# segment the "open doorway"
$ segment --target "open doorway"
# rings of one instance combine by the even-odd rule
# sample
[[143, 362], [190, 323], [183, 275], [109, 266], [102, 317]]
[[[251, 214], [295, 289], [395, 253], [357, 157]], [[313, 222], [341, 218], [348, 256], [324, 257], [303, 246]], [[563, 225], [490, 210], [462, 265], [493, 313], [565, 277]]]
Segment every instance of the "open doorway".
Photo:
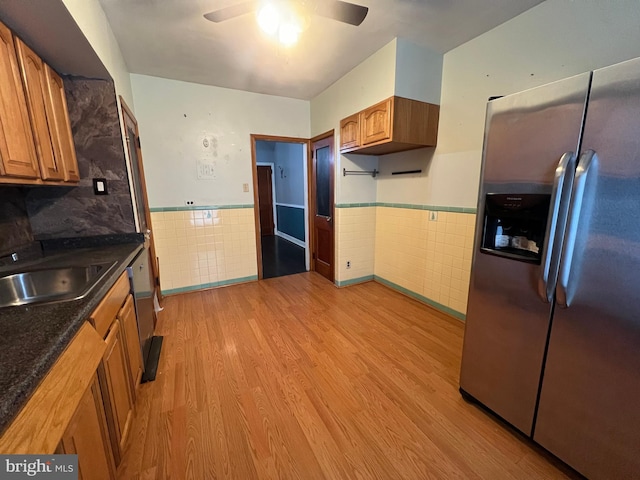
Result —
[[259, 278], [270, 278], [304, 272], [310, 269], [308, 209], [308, 179], [307, 163], [308, 141], [304, 139], [252, 135], [254, 174], [254, 199], [255, 203]]

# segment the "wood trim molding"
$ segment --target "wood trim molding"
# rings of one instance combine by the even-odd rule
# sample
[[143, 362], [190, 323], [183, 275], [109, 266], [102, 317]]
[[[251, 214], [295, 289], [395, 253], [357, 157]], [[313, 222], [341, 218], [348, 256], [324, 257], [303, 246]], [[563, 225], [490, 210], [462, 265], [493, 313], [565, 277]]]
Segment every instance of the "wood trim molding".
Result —
[[257, 258], [257, 264], [258, 280], [263, 279], [262, 252], [260, 226], [259, 207], [258, 186], [257, 163], [257, 150], [256, 141], [261, 139], [259, 135], [251, 134], [251, 152], [253, 192], [253, 201], [254, 205], [253, 209], [254, 213], [255, 235]]
[[[150, 209], [143, 162], [143, 157], [140, 142], [139, 144], [140, 135], [138, 122], [133, 113], [126, 103], [123, 97], [119, 96], [122, 113], [123, 128], [125, 136], [125, 149], [129, 148], [126, 138], [127, 134], [127, 122], [131, 124], [138, 140], [135, 142], [135, 147], [137, 159], [137, 165], [140, 176], [139, 180], [143, 196], [144, 212], [145, 219], [148, 229], [152, 231], [152, 225]], [[155, 237], [152, 235], [148, 241], [151, 259], [151, 268], [154, 279], [153, 294], [157, 296], [160, 303], [163, 300], [162, 291], [160, 283], [159, 264], [155, 246]], [[155, 311], [154, 313], [154, 327], [157, 320]], [[133, 172], [131, 172], [132, 179], [133, 181]], [[128, 162], [131, 163], [131, 157]], [[144, 234], [145, 232], [139, 232]]]
[[[310, 165], [311, 148], [309, 139], [294, 137], [287, 137], [257, 134], [250, 134], [251, 142], [251, 162], [253, 186], [254, 216], [255, 232], [257, 256], [257, 262], [258, 280], [263, 279], [262, 256], [262, 250], [260, 228], [257, 167], [257, 160], [256, 141], [269, 141], [287, 143], [297, 143], [306, 145], [307, 149], [307, 182], [309, 187], [311, 184], [310, 176], [311, 174]], [[312, 246], [312, 224], [309, 223], [309, 245]], [[311, 190], [308, 188], [309, 200], [309, 212], [311, 212]], [[314, 270], [314, 262], [312, 257], [310, 260], [310, 269]], [[306, 220], [310, 222], [311, 216]]]
[[314, 143], [320, 140], [322, 140], [329, 137], [334, 136], [334, 129], [328, 131], [311, 138], [309, 143]]
[[[308, 181], [309, 203], [308, 220], [310, 228], [309, 237], [309, 245], [311, 250], [310, 271], [316, 271], [316, 264], [314, 256], [315, 246], [314, 222], [316, 207], [316, 194], [315, 185], [313, 182], [313, 175], [314, 159], [312, 158], [313, 148], [315, 142], [334, 136], [334, 142], [333, 150], [334, 160], [334, 170], [338, 163], [336, 157], [336, 150], [334, 130], [333, 129], [316, 136], [310, 139], [308, 143], [308, 151], [307, 155], [308, 167]], [[335, 222], [335, 171], [334, 173], [333, 187], [334, 191], [334, 197], [331, 210], [331, 215]], [[335, 236], [336, 230], [334, 222], [334, 233], [333, 260], [335, 263], [335, 256], [336, 240]], [[334, 266], [334, 280], [335, 278], [335, 264]]]
[[92, 382], [99, 364], [106, 349], [106, 344], [91, 325], [85, 322], [67, 347], [63, 352], [22, 409], [0, 438], [0, 451], [4, 454], [49, 454], [54, 453], [83, 396]]

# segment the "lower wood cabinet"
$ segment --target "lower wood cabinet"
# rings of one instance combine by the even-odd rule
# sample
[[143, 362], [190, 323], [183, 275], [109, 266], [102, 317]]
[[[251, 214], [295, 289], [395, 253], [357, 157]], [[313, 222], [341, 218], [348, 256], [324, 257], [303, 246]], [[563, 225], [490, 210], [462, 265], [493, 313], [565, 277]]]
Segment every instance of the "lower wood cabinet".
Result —
[[96, 375], [86, 391], [68, 427], [63, 436], [56, 453], [73, 454], [78, 454], [78, 478], [82, 480], [110, 480], [116, 478], [114, 459], [107, 426], [101, 391], [97, 376]]
[[120, 322], [116, 319], [112, 324], [106, 339], [107, 347], [102, 363], [98, 370], [101, 385], [103, 392], [103, 397], [116, 464], [120, 463], [133, 415], [133, 398], [130, 385], [129, 371], [124, 334], [121, 328]]
[[78, 454], [79, 478], [85, 480], [115, 480], [134, 415], [135, 391], [140, 382], [142, 374], [142, 357], [138, 334], [133, 298], [130, 293], [128, 273], [124, 272], [79, 330], [17, 416], [0, 437], [0, 452], [8, 454], [43, 453]]
[[142, 353], [139, 339], [136, 315], [135, 311], [133, 295], [129, 295], [123, 307], [119, 312], [117, 317], [120, 322], [125, 335], [126, 347], [129, 369], [131, 384], [131, 389], [134, 402], [137, 390], [141, 382], [143, 372], [142, 361]]

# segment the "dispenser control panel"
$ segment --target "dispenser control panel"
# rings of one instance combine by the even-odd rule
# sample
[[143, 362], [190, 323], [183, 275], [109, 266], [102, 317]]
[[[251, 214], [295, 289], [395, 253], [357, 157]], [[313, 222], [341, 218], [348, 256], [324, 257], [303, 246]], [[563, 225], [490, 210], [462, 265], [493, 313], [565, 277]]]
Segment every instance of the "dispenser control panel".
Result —
[[542, 194], [500, 194], [488, 193], [485, 198], [484, 227], [480, 251], [484, 253], [501, 256], [508, 258], [540, 264], [543, 250], [550, 203], [550, 195]]

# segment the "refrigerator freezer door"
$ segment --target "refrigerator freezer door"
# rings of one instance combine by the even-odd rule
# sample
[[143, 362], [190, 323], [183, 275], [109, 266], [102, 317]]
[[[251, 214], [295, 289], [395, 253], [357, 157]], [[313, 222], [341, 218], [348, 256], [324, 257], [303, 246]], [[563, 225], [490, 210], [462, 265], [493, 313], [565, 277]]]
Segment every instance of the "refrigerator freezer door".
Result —
[[[547, 195], [552, 198], [555, 172], [564, 154], [578, 149], [590, 79], [590, 74], [583, 74], [556, 83], [492, 101], [488, 104], [483, 159], [482, 183], [480, 188], [474, 253], [463, 352], [460, 385], [463, 390], [527, 435], [531, 434], [552, 305], [542, 300], [538, 292], [538, 283], [545, 267], [541, 262], [521, 261], [481, 252], [481, 247], [488, 224], [484, 216], [487, 194], [517, 194], [513, 198], [522, 198], [527, 194]], [[522, 222], [518, 224], [518, 233], [512, 237], [503, 229], [500, 239], [517, 239], [516, 248], [522, 248], [522, 239], [526, 237], [526, 226]], [[545, 259], [547, 245], [538, 245]], [[546, 219], [547, 226], [554, 223]]]
[[584, 160], [589, 149], [595, 152], [584, 186], [580, 217], [577, 224], [567, 227], [575, 230], [572, 260], [569, 266], [563, 251], [561, 269], [569, 272], [566, 284], [568, 307], [555, 309], [534, 435], [533, 439], [590, 479], [640, 478], [640, 306], [640, 219], [640, 60], [635, 60], [594, 72], [583, 140]]

